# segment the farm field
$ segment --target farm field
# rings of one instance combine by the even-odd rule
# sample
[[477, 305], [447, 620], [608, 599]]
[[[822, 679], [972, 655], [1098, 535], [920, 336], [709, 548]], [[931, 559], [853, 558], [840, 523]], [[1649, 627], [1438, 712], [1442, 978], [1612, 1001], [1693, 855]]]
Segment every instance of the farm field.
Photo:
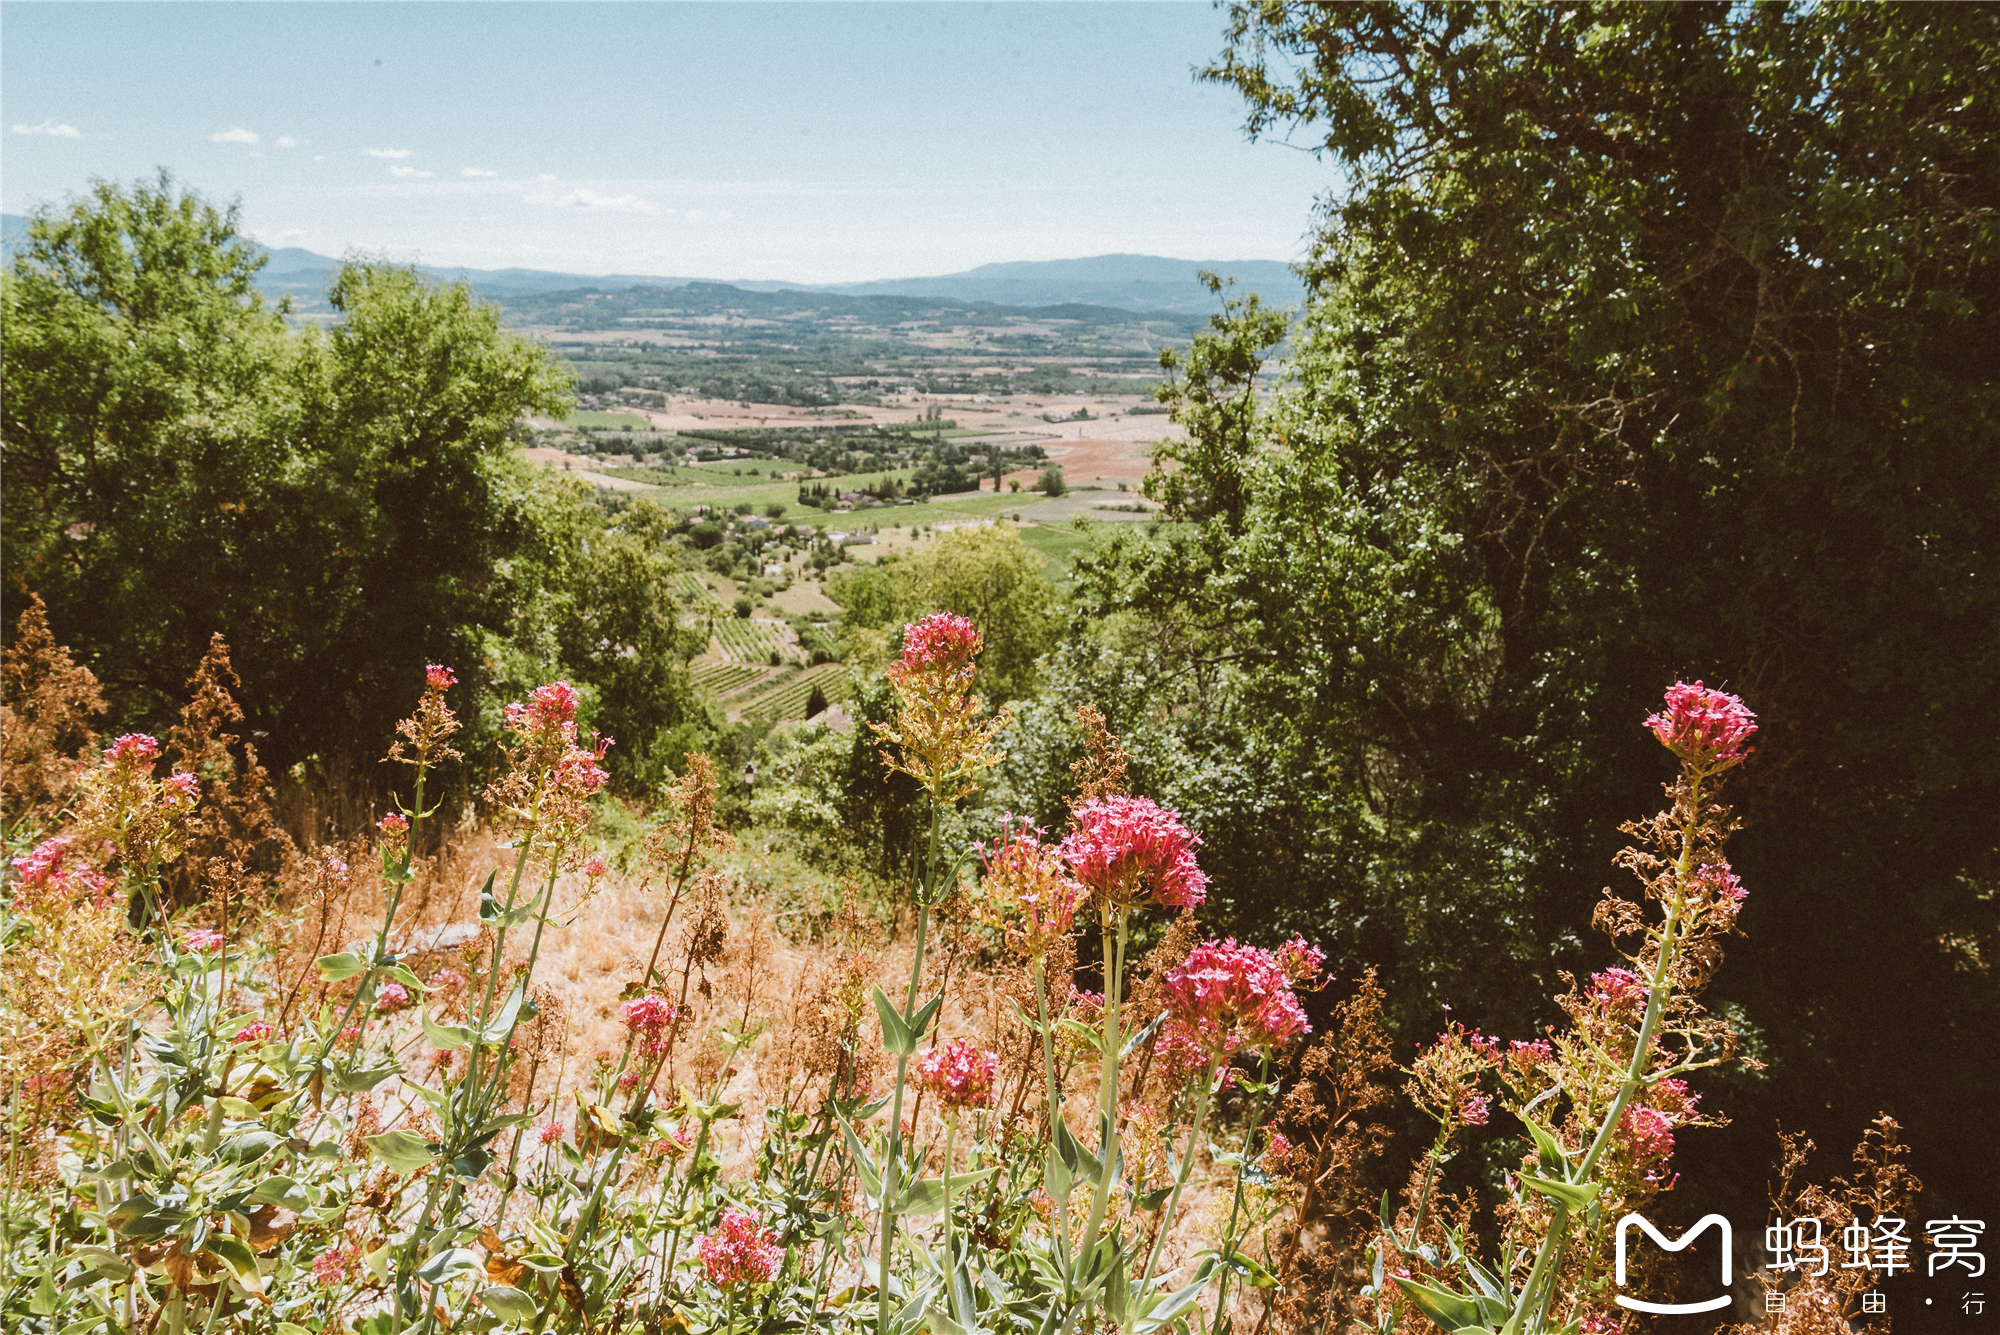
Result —
[[647, 419], [635, 413], [576, 410], [569, 413], [563, 420], [564, 425], [579, 429], [646, 430], [650, 425]]

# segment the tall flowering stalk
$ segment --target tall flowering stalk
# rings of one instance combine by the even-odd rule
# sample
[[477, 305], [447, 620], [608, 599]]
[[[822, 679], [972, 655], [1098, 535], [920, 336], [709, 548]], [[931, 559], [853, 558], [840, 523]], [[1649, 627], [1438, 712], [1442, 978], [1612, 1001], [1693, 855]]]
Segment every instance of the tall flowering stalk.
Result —
[[[1167, 1067], [1194, 1073], [1196, 1101], [1184, 1155], [1146, 1262], [1141, 1288], [1151, 1279], [1194, 1160], [1210, 1100], [1238, 1057], [1252, 1054], [1265, 1061], [1293, 1039], [1311, 1031], [1296, 991], [1318, 985], [1325, 955], [1296, 936], [1275, 952], [1238, 944], [1233, 938], [1203, 942], [1166, 978], [1163, 989], [1167, 1021], [1161, 1044]], [[1243, 1184], [1239, 1174], [1222, 1248], [1225, 1259], [1233, 1255], [1236, 1225], [1243, 1205]], [[1261, 1092], [1244, 1139], [1246, 1150], [1257, 1134], [1263, 1107]], [[1218, 1322], [1226, 1305], [1229, 1268], [1225, 1267], [1216, 1306]]]
[[1194, 851], [1201, 841], [1181, 823], [1177, 814], [1144, 798], [1114, 795], [1085, 802], [1072, 813], [1076, 825], [1057, 850], [1074, 880], [1085, 888], [1098, 916], [1103, 949], [1105, 997], [1099, 1044], [1101, 1058], [1098, 1169], [1089, 1213], [1077, 1256], [1086, 1264], [1093, 1255], [1106, 1212], [1118, 1149], [1118, 1093], [1120, 1064], [1127, 1038], [1119, 1020], [1131, 911], [1145, 905], [1177, 910], [1196, 907], [1204, 901], [1208, 878], [1197, 866]]
[[923, 787], [932, 811], [926, 849], [916, 871], [917, 928], [911, 971], [901, 1011], [897, 1011], [878, 987], [874, 998], [887, 1046], [897, 1055], [887, 1150], [881, 1173], [877, 1332], [886, 1335], [889, 1325], [888, 1276], [892, 1260], [904, 1155], [902, 1116], [911, 1059], [942, 1002], [942, 993], [920, 1008], [917, 1003], [931, 910], [956, 882], [956, 869], [940, 856], [944, 809], [977, 790], [977, 776], [1003, 759], [992, 744], [1008, 718], [1004, 708], [986, 717], [982, 699], [972, 693], [983, 638], [970, 619], [939, 611], [903, 629], [903, 654], [887, 673], [898, 704], [890, 721], [869, 725], [884, 744], [879, 754], [888, 770], [908, 774]]
[[[1748, 758], [1756, 719], [1739, 698], [1695, 684], [1676, 683], [1644, 726], [1681, 761], [1667, 812], [1626, 829], [1669, 856], [1628, 847], [1618, 861], [1641, 877], [1646, 899], [1659, 905], [1657, 921], [1639, 904], [1606, 896], [1596, 917], [1614, 938], [1638, 937], [1627, 966], [1605, 970], [1563, 1000], [1573, 1027], [1550, 1042], [1503, 1044], [1453, 1027], [1417, 1060], [1412, 1087], [1445, 1128], [1485, 1121], [1488, 1101], [1476, 1085], [1482, 1071], [1497, 1072], [1509, 1107], [1526, 1122], [1538, 1148], [1537, 1169], [1520, 1173], [1520, 1185], [1546, 1203], [1547, 1220], [1527, 1275], [1499, 1327], [1523, 1335], [1548, 1329], [1568, 1255], [1572, 1217], [1598, 1218], [1603, 1201], [1635, 1186], [1658, 1185], [1658, 1166], [1672, 1146], [1672, 1127], [1696, 1121], [1695, 1097], [1681, 1077], [1727, 1058], [1734, 1040], [1724, 1024], [1700, 1015], [1691, 998], [1719, 960], [1718, 938], [1732, 929], [1745, 892], [1721, 853], [1727, 814], [1712, 801], [1723, 776]], [[1478, 1296], [1454, 1294], [1399, 1275], [1395, 1281], [1434, 1321], [1453, 1322]], [[1577, 1148], [1570, 1148], [1553, 1120], [1557, 1093], [1568, 1098]]]

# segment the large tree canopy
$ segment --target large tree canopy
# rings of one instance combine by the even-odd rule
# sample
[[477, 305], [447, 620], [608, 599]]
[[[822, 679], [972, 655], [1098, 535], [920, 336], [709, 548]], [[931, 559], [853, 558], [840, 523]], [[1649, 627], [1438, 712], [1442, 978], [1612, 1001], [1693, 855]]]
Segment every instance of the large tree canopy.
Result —
[[657, 778], [675, 728], [693, 717], [684, 641], [668, 597], [657, 516], [598, 535], [604, 516], [580, 497], [544, 488], [512, 451], [520, 415], [564, 408], [569, 380], [540, 348], [512, 334], [463, 285], [435, 284], [409, 268], [353, 261], [331, 283], [332, 326], [294, 330], [251, 286], [263, 257], [236, 233], [236, 217], [161, 179], [129, 188], [103, 183], [70, 207], [41, 214], [0, 286], [4, 306], [6, 566], [9, 592], [41, 592], [57, 639], [74, 647], [107, 686], [113, 715], [129, 725], [167, 717], [215, 630], [228, 638], [265, 755], [283, 767], [312, 757], [369, 760], [420, 690], [426, 661], [453, 664], [475, 700], [489, 687], [524, 689], [549, 674], [575, 672], [588, 686], [594, 721], [625, 743], [612, 762], [633, 779]]
[[1995, 892], [2000, 880], [2000, 457], [1991, 349], [1999, 345], [2000, 13], [1986, 7], [1385, 5], [1232, 5], [1229, 49], [1207, 73], [1247, 96], [1252, 132], [1310, 136], [1341, 171], [1310, 266], [1311, 303], [1291, 335], [1289, 389], [1250, 409], [1256, 368], [1280, 333], [1254, 305], [1235, 304], [1184, 363], [1176, 412], [1192, 433], [1151, 487], [1184, 525], [1113, 540], [1080, 573], [1076, 647], [1052, 666], [1064, 690], [1111, 700], [1153, 787], [1183, 803], [1209, 835], [1221, 893], [1247, 930], [1314, 926], [1351, 961], [1390, 957], [1407, 1023], [1433, 1025], [1441, 1002], [1518, 1034], [1547, 1012], [1558, 968], [1601, 967], [1606, 953], [1587, 923], [1624, 819], [1652, 810], [1669, 766], [1638, 722], [1676, 676], [1738, 690], [1760, 714], [1759, 753], [1735, 788], [1750, 909], [1718, 985], [1762, 1035], [1770, 1070], [1714, 1093], [1738, 1123], [1692, 1157], [1753, 1192], [1762, 1183], [1773, 1119], [1843, 1144], [1880, 1108], [1903, 1119], [1936, 1181], [2000, 1180], [2000, 1081], [1983, 1053], [2000, 1024]]

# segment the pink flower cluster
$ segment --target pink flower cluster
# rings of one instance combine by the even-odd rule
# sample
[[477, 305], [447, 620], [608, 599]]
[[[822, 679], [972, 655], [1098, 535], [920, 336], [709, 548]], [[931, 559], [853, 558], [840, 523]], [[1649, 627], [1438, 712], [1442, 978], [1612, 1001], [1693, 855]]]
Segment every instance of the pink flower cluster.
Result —
[[116, 738], [106, 754], [115, 763], [136, 768], [150, 769], [152, 763], [159, 755], [158, 741], [150, 735], [138, 733], [127, 733]]
[[1620, 1122], [1620, 1132], [1631, 1150], [1635, 1161], [1641, 1164], [1651, 1164], [1670, 1155], [1674, 1147], [1673, 1122], [1665, 1114], [1653, 1108], [1635, 1104], [1627, 1108]]
[[1622, 967], [1614, 968], [1592, 975], [1589, 996], [1600, 1011], [1608, 1014], [1623, 1011], [1637, 1012], [1643, 1010], [1647, 1002], [1650, 990], [1648, 982], [1638, 974]]
[[274, 1027], [267, 1021], [259, 1019], [249, 1022], [232, 1035], [232, 1041], [240, 1043], [261, 1042], [271, 1038], [275, 1031]]
[[1004, 925], [1009, 945], [1031, 956], [1039, 956], [1072, 932], [1075, 914], [1084, 894], [1082, 887], [1068, 876], [1058, 851], [1040, 842], [1041, 831], [1023, 819], [1016, 825], [1011, 817], [1003, 817], [1003, 833], [990, 848], [980, 847], [987, 890], [1009, 911]]
[[518, 702], [507, 704], [504, 711], [506, 727], [522, 735], [543, 734], [563, 731], [566, 724], [572, 726], [580, 699], [579, 693], [567, 680], [559, 680], [534, 689], [525, 704]]
[[353, 1246], [337, 1245], [329, 1248], [315, 1257], [311, 1265], [314, 1276], [319, 1284], [330, 1287], [345, 1281], [353, 1274], [358, 1256], [357, 1250]]
[[906, 674], [954, 677], [969, 673], [982, 646], [982, 636], [972, 621], [952, 613], [936, 612], [916, 623], [904, 626], [902, 658], [897, 666]]
[[1208, 878], [1196, 864], [1194, 850], [1202, 841], [1182, 824], [1177, 814], [1142, 797], [1116, 796], [1091, 800], [1075, 811], [1076, 829], [1064, 839], [1058, 851], [1076, 879], [1107, 903], [1126, 906], [1148, 902], [1171, 908], [1191, 908], [1203, 903]]
[[456, 684], [457, 680], [454, 670], [446, 666], [437, 664], [429, 664], [426, 669], [426, 680], [427, 690], [441, 692], [449, 689]]
[[697, 1250], [709, 1281], [720, 1287], [729, 1288], [737, 1285], [767, 1283], [777, 1275], [784, 1254], [776, 1244], [776, 1231], [764, 1228], [756, 1215], [736, 1208], [724, 1210], [717, 1230], [700, 1240]]
[[1643, 725], [1652, 730], [1660, 742], [1679, 757], [1713, 771], [1741, 763], [1749, 754], [1743, 745], [1757, 729], [1755, 718], [1739, 697], [1705, 688], [1699, 681], [1691, 685], [1677, 682], [1666, 691], [1664, 711], [1649, 716]]
[[71, 862], [69, 840], [57, 836], [39, 844], [30, 853], [14, 859], [11, 865], [20, 879], [12, 899], [13, 908], [22, 910], [47, 901], [69, 901], [85, 895], [101, 907], [108, 901], [111, 879], [92, 868]]
[[537, 1143], [542, 1146], [550, 1146], [561, 1142], [564, 1138], [565, 1130], [561, 1122], [552, 1120], [541, 1127], [537, 1135]]
[[934, 1093], [947, 1108], [957, 1109], [990, 1107], [993, 1102], [993, 1090], [998, 1064], [997, 1054], [983, 1050], [966, 1039], [953, 1039], [941, 1048], [927, 1048], [917, 1056], [914, 1066], [918, 1086]]
[[620, 1022], [634, 1034], [647, 1058], [657, 1058], [667, 1051], [671, 1041], [671, 1032], [676, 1016], [676, 1008], [657, 993], [649, 992], [641, 996], [624, 1002], [621, 1007]]
[[1311, 1029], [1293, 988], [1317, 977], [1322, 955], [1296, 938], [1276, 953], [1237, 943], [1233, 938], [1202, 943], [1165, 980], [1163, 995], [1169, 1018], [1166, 1046], [1183, 1060], [1198, 1052], [1209, 1063], [1224, 1064], [1241, 1051], [1270, 1052]]
[[374, 1009], [379, 1014], [392, 1014], [408, 1008], [411, 1003], [409, 992], [401, 983], [391, 982], [384, 985], [378, 994]]
[[1693, 877], [1693, 884], [1714, 901], [1739, 905], [1747, 896], [1747, 892], [1742, 886], [1740, 880], [1727, 865], [1702, 864]]
[[194, 953], [209, 953], [226, 946], [226, 939], [222, 933], [211, 929], [195, 929], [184, 934], [181, 945], [184, 950]]
[[1674, 1147], [1674, 1129], [1695, 1119], [1698, 1096], [1682, 1080], [1669, 1078], [1653, 1082], [1643, 1094], [1644, 1102], [1635, 1102], [1628, 1107], [1619, 1124], [1620, 1135], [1636, 1166], [1648, 1168], [1647, 1181], [1656, 1182], [1665, 1174], [1665, 1162], [1672, 1154]]

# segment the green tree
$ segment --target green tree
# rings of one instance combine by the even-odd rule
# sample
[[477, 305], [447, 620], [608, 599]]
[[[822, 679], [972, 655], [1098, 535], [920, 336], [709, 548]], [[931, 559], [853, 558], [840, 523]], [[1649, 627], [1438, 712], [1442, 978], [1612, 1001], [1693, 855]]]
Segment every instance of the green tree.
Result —
[[1074, 648], [1052, 665], [1058, 690], [1103, 694], [1151, 781], [1184, 801], [1209, 842], [1222, 903], [1259, 932], [1315, 922], [1349, 960], [1389, 959], [1406, 1025], [1434, 1022], [1441, 994], [1468, 1020], [1528, 1032], [1580, 949], [1624, 812], [1646, 809], [1661, 757], [1637, 723], [1676, 675], [1740, 690], [1765, 721], [1740, 794], [1739, 870], [1753, 895], [1717, 994], [1743, 1004], [1769, 1041], [1770, 1074], [1716, 1095], [1737, 1120], [1691, 1168], [1759, 1183], [1773, 1117], [1837, 1142], [1885, 1107], [1902, 1119], [1940, 1184], [2000, 1178], [2000, 1086], [1968, 1036], [2000, 1029], [1992, 902], [2000, 850], [2000, 570], [2000, 453], [1988, 349], [1997, 342], [2000, 14], [1988, 8], [1407, 5], [1232, 5], [1229, 49], [1208, 73], [1246, 94], [1251, 130], [1317, 134], [1345, 180], [1326, 208], [1285, 394], [1251, 410], [1246, 371], [1269, 351], [1271, 327], [1243, 304], [1187, 356], [1173, 400], [1192, 437], [1153, 490], [1192, 523], [1176, 532], [1116, 535], [1080, 564]]
[[345, 265], [329, 292], [338, 319], [330, 331], [292, 330], [251, 286], [263, 259], [237, 235], [235, 210], [218, 210], [165, 176], [126, 188], [100, 181], [85, 200], [37, 215], [0, 291], [5, 317], [0, 348], [8, 390], [0, 434], [8, 478], [4, 503], [9, 587], [42, 592], [55, 630], [106, 682], [115, 717], [160, 726], [215, 630], [230, 641], [249, 714], [278, 766], [310, 756], [365, 756], [388, 744], [390, 723], [407, 708], [428, 660], [454, 664], [475, 694], [483, 683], [486, 639], [509, 623], [503, 566], [529, 545], [532, 481], [512, 464], [514, 426], [523, 412], [559, 410], [568, 382], [540, 349], [508, 333], [463, 285], [436, 285], [412, 270], [364, 262]]
[[951, 530], [909, 558], [843, 572], [827, 582], [829, 595], [842, 605], [844, 626], [865, 629], [897, 628], [941, 609], [971, 618], [980, 628], [986, 644], [980, 659], [981, 691], [997, 703], [1033, 696], [1041, 685], [1037, 661], [1054, 642], [1056, 594], [1042, 573], [1043, 563], [1012, 528], [995, 524]]

